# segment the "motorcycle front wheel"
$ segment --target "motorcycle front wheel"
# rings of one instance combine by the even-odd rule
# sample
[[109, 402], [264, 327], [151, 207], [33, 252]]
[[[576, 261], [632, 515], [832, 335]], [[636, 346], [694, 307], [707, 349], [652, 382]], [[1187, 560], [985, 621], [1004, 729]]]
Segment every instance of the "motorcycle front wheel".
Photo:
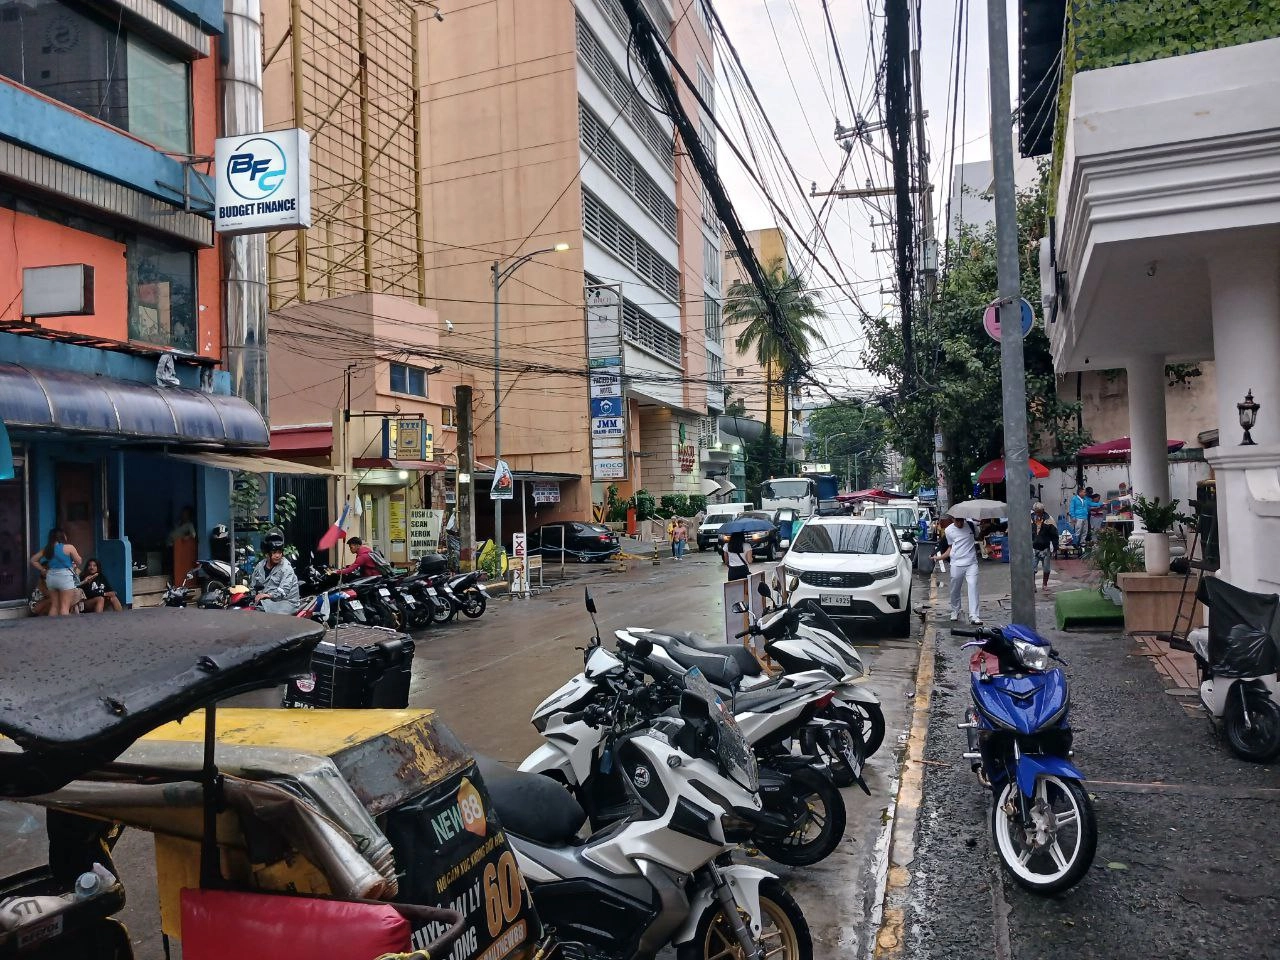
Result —
[[1230, 691], [1223, 719], [1224, 732], [1231, 751], [1242, 759], [1253, 762], [1266, 762], [1280, 751], [1280, 707], [1268, 696], [1249, 696], [1240, 689]]
[[[846, 811], [843, 798], [836, 786], [828, 776], [811, 770], [798, 771], [793, 780], [797, 794], [796, 802], [803, 807], [799, 825], [792, 834], [780, 839], [756, 839], [755, 843], [760, 851], [778, 863], [790, 866], [807, 866], [820, 862], [836, 849], [844, 835], [846, 823]], [[788, 809], [769, 811], [791, 815], [793, 811]]]
[[[776, 878], [762, 880], [759, 889], [762, 929], [758, 942], [763, 948], [763, 955], [772, 960], [813, 960], [813, 948], [810, 930], [800, 907]], [[717, 900], [703, 912], [693, 940], [678, 947], [677, 960], [743, 960], [744, 954], [722, 905]]]
[[463, 600], [462, 613], [467, 617], [471, 619], [477, 619], [483, 615], [487, 607], [487, 601], [484, 595], [476, 591], [465, 594]]
[[1033, 797], [1029, 798], [1031, 826], [1021, 824], [1016, 783], [1011, 780], [993, 794], [992, 831], [994, 844], [1005, 868], [1019, 885], [1032, 892], [1044, 895], [1054, 894], [1072, 887], [1084, 876], [1093, 861], [1097, 840], [1097, 824], [1091, 801], [1078, 780], [1046, 775], [1038, 779]]

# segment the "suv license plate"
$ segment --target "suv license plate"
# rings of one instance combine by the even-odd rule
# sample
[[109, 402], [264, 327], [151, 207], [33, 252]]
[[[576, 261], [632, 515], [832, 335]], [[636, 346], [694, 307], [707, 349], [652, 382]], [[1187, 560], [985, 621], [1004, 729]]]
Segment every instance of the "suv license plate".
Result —
[[820, 604], [824, 606], [851, 606], [851, 598], [846, 595], [839, 595], [821, 594], [819, 598]]

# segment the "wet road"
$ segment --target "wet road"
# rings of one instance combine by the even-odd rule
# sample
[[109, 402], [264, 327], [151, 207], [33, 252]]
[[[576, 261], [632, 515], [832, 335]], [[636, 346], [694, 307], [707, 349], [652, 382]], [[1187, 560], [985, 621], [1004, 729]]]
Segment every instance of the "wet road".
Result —
[[[460, 622], [419, 636], [410, 706], [432, 707], [473, 750], [516, 764], [540, 742], [528, 720], [535, 706], [582, 667], [580, 648], [591, 635], [590, 620], [583, 608], [582, 587], [589, 585], [597, 601], [602, 636], [609, 642], [614, 628], [645, 625], [720, 633], [722, 568], [710, 554], [693, 554], [683, 562], [636, 566], [623, 575], [601, 566], [575, 569], [573, 583], [525, 601], [494, 600], [482, 620]], [[919, 651], [918, 638], [899, 640], [857, 637], [873, 686], [883, 702], [887, 728], [885, 743], [866, 769], [871, 798], [854, 787], [843, 792], [849, 821], [841, 847], [820, 865], [793, 871], [761, 858], [756, 862], [783, 875], [805, 912], [815, 939], [815, 956], [821, 960], [863, 955], [874, 938], [872, 905], [878, 903], [885, 862], [887, 809], [897, 787], [899, 745]], [[124, 917], [132, 935], [138, 960], [162, 960], [150, 836], [128, 830], [117, 848], [117, 860], [130, 894]], [[0, 867], [7, 871], [43, 862], [45, 847], [41, 814], [3, 803], [0, 807]], [[256, 697], [260, 706], [278, 702], [278, 697], [267, 693]]]
[[920, 827], [907, 900], [903, 958], [988, 957], [1017, 960], [1088, 957], [1129, 958], [1280, 957], [1280, 843], [1276, 840], [1275, 813], [1280, 796], [1280, 769], [1238, 761], [1212, 733], [1203, 715], [1193, 717], [1165, 690], [1154, 668], [1136, 653], [1136, 643], [1109, 633], [1044, 630], [1052, 621], [1052, 606], [1042, 602], [1038, 612], [1041, 627], [1069, 662], [1076, 765], [1087, 775], [1100, 829], [1095, 864], [1075, 889], [1054, 898], [1040, 898], [1017, 887], [1002, 873], [990, 839], [990, 799], [959, 755], [964, 749], [964, 733], [955, 727], [969, 703], [968, 657], [945, 631], [936, 631], [937, 658], [927, 745]]

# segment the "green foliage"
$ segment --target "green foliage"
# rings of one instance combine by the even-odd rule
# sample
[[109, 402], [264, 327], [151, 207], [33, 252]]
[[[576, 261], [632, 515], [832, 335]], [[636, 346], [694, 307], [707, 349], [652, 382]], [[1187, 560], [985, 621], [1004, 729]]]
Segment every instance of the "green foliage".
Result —
[[1093, 550], [1089, 557], [1089, 563], [1100, 573], [1102, 586], [1116, 584], [1118, 575], [1123, 573], [1138, 572], [1144, 569], [1144, 560], [1138, 549], [1129, 544], [1127, 537], [1116, 528], [1103, 528], [1096, 536]]
[[760, 487], [772, 474], [770, 465], [781, 462], [782, 458], [782, 440], [766, 427], [760, 436], [753, 440], [746, 442], [744, 449], [744, 466], [746, 489], [740, 499], [760, 504]]
[[[928, 314], [921, 310], [915, 331], [917, 391], [909, 395], [902, 394], [903, 366], [901, 331], [895, 318], [877, 318], [867, 323], [868, 344], [865, 356], [869, 369], [889, 381], [899, 392], [888, 420], [888, 444], [919, 465], [932, 464], [934, 431], [942, 431], [946, 444], [944, 463], [952, 499], [965, 498], [970, 473], [1003, 452], [1003, 420], [999, 344], [986, 335], [982, 325], [983, 311], [998, 295], [995, 227], [990, 225], [982, 229], [965, 228], [947, 244], [944, 275]], [[1048, 338], [1039, 321], [1024, 341], [1029, 429], [1036, 457], [1043, 461], [1069, 463], [1080, 448], [1090, 442], [1088, 434], [1076, 430], [1077, 403], [1064, 401], [1057, 392]], [[1042, 164], [1040, 180], [1017, 196], [1022, 295], [1032, 303], [1038, 303], [1038, 246], [1046, 221], [1045, 171]]]
[[[290, 525], [297, 515], [298, 505], [296, 496], [291, 493], [282, 494], [276, 499], [274, 507], [274, 519], [269, 519], [259, 514], [263, 501], [263, 488], [259, 474], [239, 470], [233, 477], [231, 500], [232, 515], [237, 533], [262, 533], [276, 527], [288, 534]], [[286, 543], [285, 554], [291, 561], [297, 559], [298, 549], [294, 544]]]
[[689, 496], [689, 508], [692, 515], [705, 512], [708, 505], [708, 496], [701, 494], [697, 494]]
[[637, 514], [637, 520], [643, 520], [650, 519], [655, 517], [657, 513], [657, 504], [654, 497], [645, 489], [638, 490], [633, 499]]
[[668, 494], [660, 497], [660, 513], [669, 518], [673, 516], [686, 517], [692, 516], [694, 512], [691, 508], [688, 495], [680, 494]]
[[1148, 533], [1169, 533], [1177, 522], [1187, 522], [1190, 518], [1178, 512], [1179, 500], [1175, 499], [1163, 504], [1159, 496], [1150, 501], [1140, 493], [1133, 498], [1133, 511], [1142, 521]]
[[480, 569], [484, 571], [490, 579], [499, 579], [504, 576], [507, 568], [507, 561], [505, 550], [498, 550], [492, 539], [486, 540], [480, 551], [477, 563]]
[[856, 474], [853, 487], [860, 488], [869, 485], [869, 478], [884, 471], [888, 446], [887, 416], [881, 408], [855, 399], [821, 408], [812, 412], [808, 420], [810, 433], [809, 460], [830, 462], [834, 473], [842, 477]]

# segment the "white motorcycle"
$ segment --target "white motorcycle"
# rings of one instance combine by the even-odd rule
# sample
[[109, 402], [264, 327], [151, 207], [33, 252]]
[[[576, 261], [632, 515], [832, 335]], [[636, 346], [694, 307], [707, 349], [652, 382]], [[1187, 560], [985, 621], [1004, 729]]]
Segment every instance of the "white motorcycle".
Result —
[[746, 837], [761, 819], [756, 759], [730, 714], [697, 670], [685, 675], [678, 709], [625, 728], [619, 711], [594, 713], [591, 721], [609, 729], [609, 749], [633, 806], [633, 814], [583, 841], [576, 836], [587, 818], [583, 809], [567, 791], [548, 777], [516, 772], [489, 762], [481, 767], [485, 783], [515, 851], [518, 864], [548, 934], [535, 956], [546, 957], [559, 948], [561, 956], [597, 960], [649, 959], [671, 944], [680, 960], [713, 960], [724, 957], [778, 960], [812, 960], [812, 940], [802, 911], [776, 878], [765, 871], [733, 862], [728, 847]]

